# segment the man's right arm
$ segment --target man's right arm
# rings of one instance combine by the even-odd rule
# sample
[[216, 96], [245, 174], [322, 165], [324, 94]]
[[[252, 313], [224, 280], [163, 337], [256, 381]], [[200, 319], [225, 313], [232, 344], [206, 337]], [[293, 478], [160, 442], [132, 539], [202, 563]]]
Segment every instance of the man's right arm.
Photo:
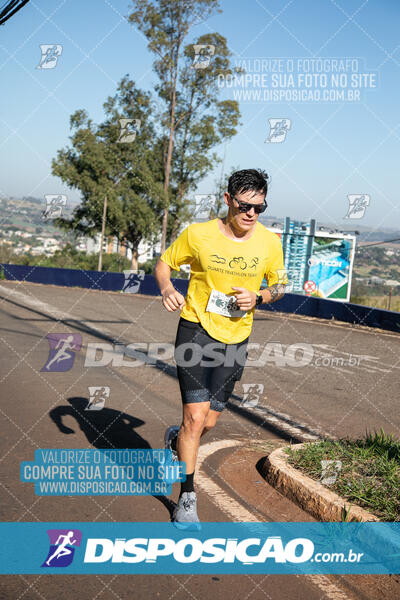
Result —
[[155, 268], [155, 278], [162, 295], [162, 301], [163, 305], [170, 313], [178, 309], [182, 309], [185, 304], [185, 297], [175, 289], [171, 281], [171, 276], [172, 268], [159, 258]]

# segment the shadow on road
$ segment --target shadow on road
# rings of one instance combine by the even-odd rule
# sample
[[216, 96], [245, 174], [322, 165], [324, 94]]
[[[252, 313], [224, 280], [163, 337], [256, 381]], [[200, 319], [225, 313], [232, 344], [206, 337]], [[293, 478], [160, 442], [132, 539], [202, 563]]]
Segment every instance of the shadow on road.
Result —
[[[5, 302], [23, 308], [31, 313], [39, 316], [51, 321], [67, 325], [77, 331], [88, 334], [98, 339], [111, 343], [127, 344], [129, 341], [120, 336], [115, 340], [111, 333], [105, 333], [85, 323], [83, 319], [60, 319], [40, 310], [29, 307], [15, 300], [11, 300], [4, 295], [0, 293], [0, 298]], [[229, 402], [227, 408], [233, 412], [235, 412], [245, 419], [250, 421], [258, 425], [264, 429], [280, 435], [285, 439], [291, 440], [295, 442], [304, 440], [292, 435], [288, 435], [288, 432], [279, 427], [279, 423], [273, 424], [248, 410]], [[175, 379], [177, 378], [176, 367], [158, 358], [153, 367], [162, 370], [164, 374]], [[266, 321], [270, 319], [264, 314], [254, 316], [254, 320]], [[244, 400], [233, 393], [234, 398], [239, 401]], [[271, 312], [275, 312], [275, 308], [271, 308]], [[117, 441], [116, 447], [120, 448]], [[96, 439], [96, 434], [93, 438]]]
[[[72, 397], [67, 399], [69, 405], [57, 406], [48, 413], [50, 417], [61, 433], [67, 435], [76, 433], [73, 429], [63, 424], [63, 417], [73, 417], [91, 445], [99, 449], [151, 449], [149, 442], [137, 433], [136, 429], [145, 424], [143, 420], [123, 412], [108, 407], [101, 410], [86, 410], [88, 403], [88, 399], [84, 397]], [[171, 516], [175, 505], [170, 499], [164, 496], [154, 496], [167, 508]]]
[[51, 410], [49, 415], [60, 431], [65, 434], [71, 434], [75, 433], [73, 429], [63, 424], [63, 417], [67, 416], [71, 416], [76, 419], [78, 425], [85, 435], [89, 443], [96, 448], [118, 449], [133, 448], [138, 449], [151, 448], [148, 442], [137, 433], [136, 429], [144, 424], [143, 420], [134, 417], [126, 413], [110, 408], [104, 408], [101, 410], [85, 410], [88, 405], [88, 399], [84, 397], [72, 397], [67, 399], [70, 405], [59, 406]]

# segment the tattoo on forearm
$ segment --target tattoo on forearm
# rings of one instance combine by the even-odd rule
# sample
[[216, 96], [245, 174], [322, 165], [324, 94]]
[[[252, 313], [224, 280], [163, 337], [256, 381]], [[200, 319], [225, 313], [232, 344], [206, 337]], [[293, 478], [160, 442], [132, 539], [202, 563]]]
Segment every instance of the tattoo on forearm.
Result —
[[267, 288], [270, 293], [271, 297], [270, 303], [272, 303], [281, 298], [285, 293], [285, 285], [281, 284], [277, 284]]

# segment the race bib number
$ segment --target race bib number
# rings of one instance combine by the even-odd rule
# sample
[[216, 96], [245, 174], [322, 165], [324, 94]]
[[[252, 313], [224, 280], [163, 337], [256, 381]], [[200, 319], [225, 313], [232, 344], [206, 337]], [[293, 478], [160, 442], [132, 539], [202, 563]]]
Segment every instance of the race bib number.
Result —
[[223, 293], [213, 289], [211, 292], [206, 309], [207, 312], [211, 312], [219, 314], [223, 316], [232, 317], [240, 317], [244, 316], [248, 312], [239, 309], [237, 304], [236, 297], [231, 295], [227, 295]]

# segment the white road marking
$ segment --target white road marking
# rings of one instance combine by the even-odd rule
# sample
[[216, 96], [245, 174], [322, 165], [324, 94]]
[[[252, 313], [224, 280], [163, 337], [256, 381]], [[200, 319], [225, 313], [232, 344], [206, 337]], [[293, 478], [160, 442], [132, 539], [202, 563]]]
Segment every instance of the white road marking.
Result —
[[[47, 313], [59, 321], [68, 320], [78, 321], [80, 319], [64, 311], [61, 311], [55, 307], [36, 298], [23, 293], [0, 285], [0, 291], [23, 302], [23, 303], [36, 309]], [[140, 352], [127, 348], [124, 353], [128, 356], [142, 361], [154, 365], [154, 360], [143, 352]], [[91, 335], [91, 333], [109, 336], [113, 340], [114, 336], [111, 331], [104, 327], [100, 329], [91, 325], [88, 328], [88, 335]]]
[[[299, 438], [306, 440], [312, 440], [328, 434], [323, 434], [304, 423], [297, 422], [289, 415], [283, 413], [279, 413], [268, 406], [264, 405], [251, 409], [260, 415], [264, 420], [273, 424], [285, 431]], [[54, 318], [61, 320], [77, 320], [77, 317], [62, 311], [51, 305], [36, 298], [19, 291], [0, 285], [0, 291], [20, 301], [20, 302], [49, 314]], [[140, 360], [148, 364], [154, 365], [153, 359], [143, 352], [136, 351], [132, 349], [127, 348], [125, 352], [127, 356]], [[113, 338], [113, 334], [105, 328], [100, 329], [91, 325], [87, 335], [90, 335], [90, 329], [94, 333], [99, 333]], [[234, 394], [230, 400], [234, 399], [242, 401], [242, 399]], [[173, 363], [164, 363], [172, 365]], [[158, 362], [163, 363], [163, 361]]]
[[228, 513], [235, 521], [248, 522], [259, 522], [247, 509], [240, 505], [237, 501], [233, 499], [202, 471], [202, 466], [204, 462], [210, 455], [219, 450], [231, 447], [242, 446], [244, 443], [237, 440], [224, 440], [220, 441], [214, 442], [199, 446], [198, 456], [196, 466], [196, 486], [202, 488], [223, 513]]
[[[211, 454], [221, 449], [241, 445], [243, 443], [236, 440], [224, 440], [203, 445], [199, 447], [198, 459], [197, 463], [198, 469], [196, 480], [197, 485], [206, 493], [210, 496], [212, 500], [224, 513], [228, 513], [233, 520], [244, 522], [258, 522], [256, 518], [246, 509], [234, 499], [229, 497], [225, 492], [202, 471], [202, 466], [205, 460]], [[55, 318], [60, 320], [67, 319], [75, 319], [75, 317], [48, 304], [16, 290], [0, 285], [0, 290], [7, 295], [18, 299], [26, 304], [49, 313]], [[315, 585], [317, 585], [329, 600], [350, 600], [348, 596], [334, 584], [330, 581], [328, 577], [323, 575], [303, 575]], [[92, 330], [102, 334], [106, 333], [106, 329], [100, 330], [91, 326]], [[142, 353], [136, 353], [143, 361], [145, 355]], [[269, 418], [275, 418], [278, 422], [278, 418], [273, 415]], [[299, 430], [298, 431], [304, 436], [304, 433]], [[281, 425], [285, 421], [279, 421]], [[288, 415], [284, 417], [291, 419]], [[285, 426], [289, 426], [287, 422]]]
[[[200, 445], [196, 467], [197, 472], [196, 477], [196, 485], [211, 498], [213, 502], [223, 513], [228, 514], [233, 521], [242, 522], [259, 522], [252, 513], [227, 494], [224, 490], [208, 477], [202, 469], [204, 462], [212, 454], [222, 449], [243, 446], [243, 443], [236, 440], [223, 440]], [[328, 600], [350, 600], [348, 596], [325, 575], [302, 575], [297, 577], [306, 578], [323, 592]]]
[[61, 312], [60, 310], [32, 296], [8, 287], [1, 285], [0, 290], [6, 295], [13, 297], [30, 306], [36, 309], [48, 312], [52, 317], [60, 320], [67, 319], [72, 319], [76, 318], [64, 311]]
[[301, 438], [307, 440], [315, 440], [323, 437], [332, 438], [332, 436], [326, 432], [323, 432], [320, 428], [312, 427], [306, 423], [295, 421], [289, 414], [278, 412], [271, 407], [264, 404], [249, 408], [244, 407], [240, 404], [244, 399], [234, 393], [229, 400], [244, 409], [255, 413], [262, 417], [264, 421], [269, 422], [274, 425], [278, 425], [282, 429], [298, 438]]

